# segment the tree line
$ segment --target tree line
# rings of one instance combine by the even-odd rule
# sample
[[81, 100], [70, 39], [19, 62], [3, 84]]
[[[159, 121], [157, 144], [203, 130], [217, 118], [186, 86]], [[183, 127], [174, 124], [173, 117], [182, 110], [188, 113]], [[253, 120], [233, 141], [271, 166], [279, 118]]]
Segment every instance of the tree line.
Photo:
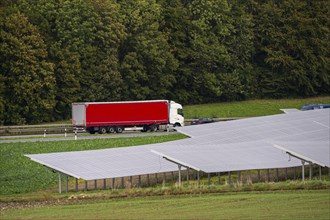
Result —
[[161, 99], [169, 99], [185, 104], [240, 100], [256, 98], [304, 97], [325, 94], [329, 94], [330, 87], [329, 62], [329, 1], [323, 0], [179, 0], [41, 0], [1, 0], [0, 8], [0, 124], [17, 124], [34, 123], [66, 119], [70, 118], [71, 102]]

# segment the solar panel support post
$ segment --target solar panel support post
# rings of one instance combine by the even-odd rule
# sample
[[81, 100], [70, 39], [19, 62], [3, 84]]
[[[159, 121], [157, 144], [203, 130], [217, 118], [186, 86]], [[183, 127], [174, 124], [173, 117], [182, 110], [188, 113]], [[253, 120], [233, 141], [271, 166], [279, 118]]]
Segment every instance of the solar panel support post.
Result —
[[166, 182], [166, 173], [163, 173], [163, 186], [165, 186]]
[[134, 177], [130, 176], [130, 181], [131, 189], [133, 186], [133, 178]]
[[66, 194], [68, 191], [68, 182], [69, 182], [68, 178], [69, 176], [67, 174], [65, 179], [66, 181]]
[[220, 175], [221, 175], [219, 171], [218, 173], [218, 185], [220, 185]]
[[181, 187], [181, 165], [178, 165], [178, 172], [179, 176], [178, 179], [179, 183], [179, 187]]
[[260, 171], [259, 169], [257, 174], [258, 178], [258, 182], [260, 182]]
[[78, 178], [75, 178], [75, 190], [78, 191]]
[[200, 173], [201, 172], [197, 171], [197, 176], [198, 184], [198, 188], [200, 185]]
[[294, 167], [293, 170], [293, 179], [296, 180], [296, 167]]
[[323, 167], [319, 166], [319, 179], [322, 180], [322, 168]]
[[94, 183], [94, 188], [96, 191], [97, 187], [97, 180], [95, 178]]
[[279, 179], [279, 170], [280, 169], [276, 168], [276, 180], [278, 183]]
[[228, 175], [228, 184], [231, 184], [231, 172], [229, 170]]
[[191, 169], [187, 168], [186, 172], [187, 170], [187, 184], [189, 184], [189, 170]]
[[208, 173], [208, 185], [210, 185], [210, 173]]
[[150, 181], [149, 174], [147, 174], [147, 186], [151, 185], [150, 184]]
[[138, 178], [138, 187], [141, 187], [141, 175], [139, 175]]
[[312, 164], [313, 163], [309, 162], [309, 180], [313, 179], [312, 178]]
[[103, 182], [103, 189], [106, 190], [106, 179], [104, 179]]
[[285, 180], [287, 180], [288, 174], [288, 168], [285, 168]]
[[88, 182], [89, 181], [85, 180], [85, 191], [89, 190], [88, 189]]
[[155, 185], [159, 184], [158, 183], [158, 175], [159, 174], [155, 173]]
[[124, 188], [124, 177], [122, 177], [121, 180], [121, 188]]
[[248, 183], [250, 181], [252, 184], [252, 179], [251, 172], [249, 171], [247, 171], [248, 176], [247, 179]]
[[304, 167], [305, 161], [303, 160], [301, 160], [302, 166], [302, 181], [306, 180], [305, 179], [305, 171]]
[[241, 181], [241, 173], [242, 172], [238, 171], [237, 170], [238, 178], [237, 182], [240, 183]]
[[267, 169], [267, 182], [270, 182], [270, 171], [271, 170]]
[[62, 183], [61, 174], [59, 171], [59, 192], [61, 195], [62, 191]]
[[115, 178], [112, 178], [112, 186], [111, 187], [113, 191], [115, 187]]

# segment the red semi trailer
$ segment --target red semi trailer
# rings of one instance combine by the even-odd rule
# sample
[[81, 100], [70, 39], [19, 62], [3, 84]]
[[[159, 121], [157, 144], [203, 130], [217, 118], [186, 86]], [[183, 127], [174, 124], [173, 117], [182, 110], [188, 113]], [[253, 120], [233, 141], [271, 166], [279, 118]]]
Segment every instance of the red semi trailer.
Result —
[[143, 127], [142, 131], [156, 131], [160, 125], [184, 126], [184, 120], [182, 108], [183, 106], [173, 101], [163, 100], [153, 100], [151, 101], [134, 101], [112, 102], [94, 102], [72, 103], [72, 121], [74, 129], [83, 129], [92, 134], [96, 132], [103, 134], [106, 133], [115, 133], [113, 132], [121, 133], [125, 128], [132, 127]]

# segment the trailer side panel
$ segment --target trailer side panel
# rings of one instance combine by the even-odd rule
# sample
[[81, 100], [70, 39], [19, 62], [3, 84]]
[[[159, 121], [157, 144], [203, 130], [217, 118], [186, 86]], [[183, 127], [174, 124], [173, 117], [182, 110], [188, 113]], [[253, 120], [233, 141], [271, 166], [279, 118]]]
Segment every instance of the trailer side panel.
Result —
[[103, 126], [137, 126], [141, 125], [162, 124], [167, 124], [169, 115], [168, 112], [168, 105], [169, 105], [167, 101], [160, 101], [156, 102], [137, 102], [127, 103], [129, 102], [121, 103], [95, 103], [86, 105], [86, 127]]

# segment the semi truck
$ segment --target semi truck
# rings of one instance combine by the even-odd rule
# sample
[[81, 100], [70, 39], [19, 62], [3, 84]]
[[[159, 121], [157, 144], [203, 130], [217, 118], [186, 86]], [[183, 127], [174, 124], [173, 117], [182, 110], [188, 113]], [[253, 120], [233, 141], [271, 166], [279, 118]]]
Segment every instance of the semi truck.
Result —
[[173, 101], [165, 100], [149, 100], [147, 101], [132, 101], [110, 102], [84, 102], [72, 103], [72, 119], [73, 129], [79, 130], [83, 129], [92, 134], [98, 133], [102, 134], [109, 133], [122, 133], [125, 128], [134, 127], [141, 127], [143, 132], [150, 131], [157, 131], [162, 126], [184, 126], [184, 118], [182, 105]]

